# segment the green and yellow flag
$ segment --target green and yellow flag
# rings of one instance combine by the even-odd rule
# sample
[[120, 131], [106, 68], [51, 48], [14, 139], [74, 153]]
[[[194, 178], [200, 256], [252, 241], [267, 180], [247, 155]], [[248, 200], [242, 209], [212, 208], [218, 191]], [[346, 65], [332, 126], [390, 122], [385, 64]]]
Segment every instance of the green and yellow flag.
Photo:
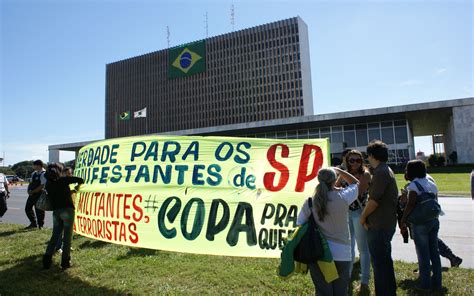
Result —
[[169, 63], [168, 78], [173, 78], [184, 77], [203, 72], [206, 70], [206, 55], [205, 40], [196, 42], [173, 48], [169, 49]]
[[130, 118], [130, 111], [127, 111], [120, 113], [119, 117], [121, 121], [122, 120], [129, 120]]

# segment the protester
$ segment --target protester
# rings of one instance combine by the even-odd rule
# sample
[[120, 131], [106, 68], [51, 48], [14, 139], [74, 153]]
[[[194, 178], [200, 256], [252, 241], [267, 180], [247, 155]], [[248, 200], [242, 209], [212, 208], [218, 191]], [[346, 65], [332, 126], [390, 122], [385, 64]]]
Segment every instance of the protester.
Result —
[[[447, 244], [438, 237], [438, 248], [440, 256], [441, 256], [449, 260], [451, 267], [458, 267], [463, 263], [463, 259], [454, 254], [454, 253]], [[408, 201], [408, 190], [406, 190], [409, 184], [408, 183], [399, 198], [399, 209], [397, 213], [400, 227], [400, 231], [403, 236], [406, 243], [408, 243], [409, 233], [412, 233], [408, 229], [402, 228], [402, 219], [405, 208]], [[426, 177], [431, 181], [435, 183], [434, 179], [429, 175], [427, 173]], [[418, 273], [418, 269], [415, 269], [414, 272]], [[407, 228], [410, 228], [410, 225], [406, 224]], [[408, 182], [408, 180], [405, 173], [405, 178]], [[409, 236], [412, 237], [412, 235]]]
[[6, 177], [3, 173], [0, 173], [0, 217], [1, 219], [6, 212], [8, 208], [7, 205], [7, 200], [9, 197], [10, 192], [8, 186], [8, 181]]
[[46, 181], [44, 174], [43, 162], [41, 160], [37, 160], [33, 162], [34, 171], [31, 177], [31, 181], [28, 186], [27, 193], [28, 191], [28, 198], [26, 202], [25, 208], [25, 212], [27, 216], [31, 223], [24, 229], [30, 229], [37, 228], [41, 229], [43, 227], [44, 223], [45, 212], [43, 210], [36, 208], [36, 203], [39, 197], [40, 197]]
[[[70, 187], [71, 193], [71, 198], [74, 206], [75, 202], [75, 198], [77, 190], [80, 185], [74, 185], [72, 184], [68, 187]], [[55, 251], [62, 253], [63, 238], [62, 235], [57, 242], [55, 249]], [[67, 177], [72, 177], [73, 175], [73, 169], [70, 167], [66, 167], [64, 170], [63, 174]], [[73, 250], [72, 247], [71, 250]], [[62, 233], [62, 228], [61, 231]]]
[[[420, 283], [417, 289], [427, 291], [434, 289], [441, 289], [442, 285], [442, 277], [440, 255], [439, 256], [438, 243], [439, 219], [436, 217], [422, 223], [410, 224], [417, 252], [420, 277]], [[408, 186], [408, 202], [405, 208], [401, 223], [401, 229], [407, 228], [407, 219], [412, 212], [418, 205], [416, 201], [418, 195], [421, 195], [422, 191], [418, 188], [417, 183], [426, 192], [432, 193], [437, 197], [438, 190], [436, 184], [427, 178], [426, 169], [425, 164], [420, 160], [412, 160], [407, 163], [406, 170], [406, 178], [411, 182]]]
[[[360, 223], [360, 217], [367, 202], [368, 194], [368, 189], [371, 178], [370, 174], [363, 163], [364, 159], [362, 153], [357, 150], [349, 150], [343, 159], [343, 164], [347, 171], [359, 180], [359, 193], [358, 197], [349, 207], [349, 226], [351, 241], [351, 245], [352, 263], [349, 274], [352, 275], [353, 264], [355, 260], [355, 247], [356, 241], [360, 257], [361, 275], [361, 283], [357, 289], [362, 294], [366, 294], [370, 293], [369, 285], [370, 275], [370, 257], [367, 239], [367, 231]], [[347, 186], [347, 183], [341, 178], [339, 178], [335, 186]]]
[[396, 295], [396, 283], [393, 262], [391, 254], [391, 241], [395, 231], [397, 220], [397, 211], [398, 191], [394, 173], [387, 164], [388, 158], [388, 148], [386, 144], [378, 140], [370, 142], [367, 149], [368, 160], [373, 169], [373, 175], [371, 184], [369, 187], [369, 198], [367, 204], [362, 213], [360, 218], [360, 222], [367, 230], [367, 236], [370, 255], [374, 272], [375, 295]]
[[51, 238], [46, 249], [45, 255], [43, 257], [43, 267], [46, 269], [50, 268], [55, 247], [59, 239], [63, 234], [63, 248], [61, 262], [61, 266], [63, 270], [70, 267], [70, 253], [75, 211], [74, 210], [74, 206], [72, 202], [71, 193], [69, 185], [74, 183], [83, 184], [84, 182], [83, 178], [62, 176], [63, 169], [62, 165], [55, 163], [51, 163], [48, 167], [46, 175], [47, 178], [46, 189], [53, 208], [53, 230]]
[[[310, 209], [306, 200], [298, 216], [297, 223], [299, 225], [306, 223], [312, 212], [316, 223], [326, 239], [338, 272], [339, 278], [330, 283], [326, 282], [323, 274], [319, 266], [315, 263], [309, 264], [310, 273], [316, 290], [317, 295], [347, 295], [349, 280], [349, 271], [352, 259], [350, 242], [349, 229], [347, 222], [348, 218], [348, 206], [358, 197], [358, 180], [350, 174], [338, 168], [321, 168], [318, 173], [318, 179], [319, 183], [316, 188], [316, 192], [313, 198], [313, 207]], [[337, 177], [337, 173], [348, 183], [348, 187], [341, 189], [335, 187]]]

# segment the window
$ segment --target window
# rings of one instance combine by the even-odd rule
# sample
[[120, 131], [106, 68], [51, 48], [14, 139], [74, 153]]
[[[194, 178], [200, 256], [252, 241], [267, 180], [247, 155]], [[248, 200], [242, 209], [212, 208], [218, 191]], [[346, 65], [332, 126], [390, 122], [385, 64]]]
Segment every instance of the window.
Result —
[[268, 138], [276, 138], [276, 137], [275, 133], [271, 133], [269, 132], [265, 134], [265, 137]]
[[398, 143], [408, 143], [408, 138], [406, 126], [396, 126], [395, 129], [395, 142]]
[[380, 129], [378, 128], [376, 129], [369, 129], [368, 132], [369, 137], [369, 141], [378, 140], [382, 139], [381, 138], [380, 133]]
[[311, 138], [319, 138], [320, 134], [319, 136], [319, 129], [317, 128], [313, 129], [310, 129], [309, 132], [308, 137]]
[[393, 127], [389, 126], [391, 127], [383, 127], [381, 130], [382, 137], [382, 141], [386, 143], [387, 144], [394, 144], [395, 142], [394, 140]]
[[355, 131], [353, 130], [346, 131], [345, 129], [344, 134], [344, 142], [346, 143], [347, 147], [351, 147], [352, 148], [356, 146], [356, 140]]
[[401, 163], [404, 164], [408, 162], [409, 160], [409, 153], [408, 149], [398, 149], [400, 150], [396, 150], [397, 163]]
[[357, 146], [364, 146], [368, 145], [368, 141], [367, 134], [366, 124], [361, 124], [363, 125], [356, 125], [356, 132]]
[[398, 120], [400, 121], [395, 121], [394, 124], [396, 126], [401, 126], [399, 127], [403, 126], [406, 127], [406, 121], [404, 120]]
[[331, 143], [342, 143], [343, 141], [342, 126], [335, 126], [337, 127], [332, 127], [331, 139]]
[[321, 128], [320, 131], [320, 138], [329, 138], [329, 139], [331, 143], [331, 137], [330, 128]]
[[287, 134], [287, 139], [296, 139], [297, 137], [297, 132], [295, 131], [288, 131]]
[[301, 139], [307, 139], [308, 137], [308, 130], [306, 129], [302, 130], [299, 130], [297, 131], [298, 137], [296, 138]]

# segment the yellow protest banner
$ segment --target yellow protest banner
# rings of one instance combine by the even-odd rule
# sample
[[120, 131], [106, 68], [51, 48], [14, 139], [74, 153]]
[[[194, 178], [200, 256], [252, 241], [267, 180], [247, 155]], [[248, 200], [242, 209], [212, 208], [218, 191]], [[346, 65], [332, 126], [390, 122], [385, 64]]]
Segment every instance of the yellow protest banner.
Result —
[[268, 257], [279, 257], [281, 244], [294, 228], [299, 210], [305, 199], [312, 195], [317, 184], [317, 173], [320, 168], [329, 165], [329, 144], [327, 139], [287, 140], [246, 138], [184, 136], [145, 136], [111, 139], [91, 144], [81, 149], [76, 160], [75, 175], [85, 179], [85, 183], [77, 194], [75, 202], [76, 211], [75, 230], [78, 234], [104, 241], [130, 246], [181, 252], [235, 256]]

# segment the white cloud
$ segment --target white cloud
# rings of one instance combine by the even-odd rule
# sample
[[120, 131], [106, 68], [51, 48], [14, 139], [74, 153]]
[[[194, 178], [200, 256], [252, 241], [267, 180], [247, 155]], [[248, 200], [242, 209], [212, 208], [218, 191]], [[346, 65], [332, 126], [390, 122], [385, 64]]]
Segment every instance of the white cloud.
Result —
[[407, 81], [403, 81], [399, 83], [399, 86], [405, 87], [414, 86], [422, 84], [422, 82], [418, 80], [405, 80]]
[[445, 68], [440, 68], [436, 70], [434, 74], [435, 75], [441, 75], [447, 71], [447, 69]]

